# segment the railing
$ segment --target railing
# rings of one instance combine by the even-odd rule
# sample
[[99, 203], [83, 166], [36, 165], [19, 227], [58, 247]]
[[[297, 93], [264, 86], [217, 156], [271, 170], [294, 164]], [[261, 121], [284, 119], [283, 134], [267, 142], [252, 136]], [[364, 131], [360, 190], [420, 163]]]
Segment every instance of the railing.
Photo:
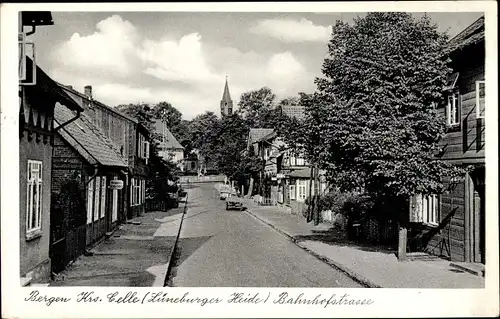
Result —
[[165, 211], [169, 209], [169, 201], [165, 200], [161, 200], [161, 201], [153, 199], [146, 199], [146, 210], [147, 212], [154, 211]]
[[208, 175], [206, 176], [181, 176], [178, 181], [182, 184], [195, 183], [218, 182], [222, 182], [226, 179], [224, 175]]

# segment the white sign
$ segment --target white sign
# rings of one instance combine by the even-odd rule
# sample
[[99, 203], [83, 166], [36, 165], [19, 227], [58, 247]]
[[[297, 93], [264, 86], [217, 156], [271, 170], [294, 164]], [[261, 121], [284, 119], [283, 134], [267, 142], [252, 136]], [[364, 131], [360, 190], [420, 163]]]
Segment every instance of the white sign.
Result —
[[123, 189], [123, 181], [121, 180], [111, 180], [110, 183], [110, 189], [114, 189], [118, 190]]

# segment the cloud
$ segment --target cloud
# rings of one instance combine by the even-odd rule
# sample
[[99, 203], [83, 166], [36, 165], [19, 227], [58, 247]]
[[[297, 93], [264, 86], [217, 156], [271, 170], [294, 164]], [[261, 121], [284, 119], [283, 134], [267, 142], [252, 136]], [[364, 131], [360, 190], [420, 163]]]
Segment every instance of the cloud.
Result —
[[139, 36], [135, 27], [129, 22], [123, 20], [119, 15], [114, 15], [100, 22], [96, 26], [98, 31], [88, 36], [82, 36], [76, 33], [66, 42], [61, 45], [54, 53], [52, 57], [54, 61], [60, 61], [64, 67], [69, 67], [73, 69], [82, 68], [87, 68], [120, 76], [127, 76], [131, 74], [131, 66], [135, 65], [137, 61], [136, 52], [136, 46]]
[[226, 75], [228, 75], [230, 90], [233, 101], [236, 105], [242, 93], [268, 86], [281, 98], [294, 95], [301, 91], [314, 90], [313, 76], [304, 66], [298, 57], [290, 51], [271, 53], [261, 53], [257, 51], [241, 51], [232, 47], [221, 47], [214, 43], [204, 43], [201, 35], [197, 32], [188, 33], [177, 39], [168, 38], [155, 39], [149, 38], [131, 23], [117, 15], [113, 15], [97, 24], [95, 33], [85, 36], [76, 33], [55, 49], [52, 55], [54, 67], [49, 72], [54, 79], [64, 84], [70, 85], [82, 92], [84, 85], [92, 85], [95, 96], [98, 100], [111, 106], [138, 102], [153, 103], [168, 101], [183, 113], [184, 118], [189, 119], [207, 110], [218, 113]]
[[171, 81], [196, 81], [196, 82], [213, 80], [215, 76], [211, 71], [203, 55], [202, 49], [201, 36], [197, 33], [192, 33], [181, 38], [178, 42], [174, 41], [162, 41], [158, 42], [148, 39], [143, 42], [139, 55], [143, 61], [153, 65], [153, 67], [148, 67], [144, 72], [162, 80]]
[[249, 28], [251, 33], [265, 35], [276, 38], [284, 42], [292, 43], [295, 42], [327, 42], [331, 35], [331, 26], [325, 27], [326, 26], [315, 25], [309, 20], [303, 18], [299, 21], [288, 19], [271, 19], [261, 20], [255, 25]]

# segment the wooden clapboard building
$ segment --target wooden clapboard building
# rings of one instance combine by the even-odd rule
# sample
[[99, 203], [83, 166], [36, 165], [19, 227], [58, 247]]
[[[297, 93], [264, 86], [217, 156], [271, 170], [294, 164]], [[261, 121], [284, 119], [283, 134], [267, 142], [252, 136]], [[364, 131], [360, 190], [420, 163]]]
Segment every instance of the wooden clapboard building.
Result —
[[84, 108], [86, 115], [94, 126], [98, 128], [107, 139], [118, 149], [120, 154], [127, 166], [127, 175], [124, 188], [127, 189], [127, 193], [123, 198], [125, 208], [123, 219], [131, 219], [145, 212], [145, 207], [147, 168], [147, 164], [149, 156], [150, 142], [150, 134], [147, 129], [134, 118], [130, 117], [123, 113], [96, 100], [93, 94], [92, 86], [88, 85], [84, 87], [84, 93], [80, 93], [71, 86], [67, 85], [59, 84], [61, 88]]
[[412, 251], [423, 251], [448, 258], [455, 261], [485, 264], [485, 91], [485, 59], [484, 18], [483, 16], [450, 41], [448, 53], [454, 73], [450, 76], [445, 94], [447, 102], [438, 110], [445, 116], [447, 123], [447, 134], [438, 144], [443, 148], [438, 157], [454, 164], [471, 168], [465, 179], [457, 182], [447, 181], [448, 190], [444, 194], [426, 197], [418, 196], [412, 198], [410, 206], [410, 220], [413, 224], [410, 245]]
[[61, 107], [56, 107], [54, 112], [56, 125], [66, 124], [55, 134], [52, 161], [52, 198], [51, 221], [52, 236], [51, 243], [51, 255], [53, 267], [53, 271], [57, 272], [63, 269], [67, 263], [84, 253], [85, 249], [91, 247], [125, 220], [125, 203], [124, 198], [127, 194], [124, 186], [127, 176], [127, 164], [116, 147], [92, 122], [90, 118], [83, 113], [78, 118], [70, 111]]
[[[51, 237], [50, 210], [51, 205], [52, 145], [55, 132], [62, 127], [53, 123], [54, 111], [56, 105], [68, 111], [73, 110], [77, 118], [83, 109], [76, 103], [36, 64], [35, 55], [35, 44], [26, 42], [26, 37], [34, 33], [37, 26], [53, 25], [51, 12], [41, 12], [31, 11], [20, 13], [19, 18], [19, 164], [19, 176], [20, 250], [20, 271], [21, 285], [26, 286], [32, 283], [49, 281], [51, 271], [50, 245]], [[33, 48], [30, 55], [27, 51], [28, 43]], [[62, 121], [61, 125], [67, 124]]]

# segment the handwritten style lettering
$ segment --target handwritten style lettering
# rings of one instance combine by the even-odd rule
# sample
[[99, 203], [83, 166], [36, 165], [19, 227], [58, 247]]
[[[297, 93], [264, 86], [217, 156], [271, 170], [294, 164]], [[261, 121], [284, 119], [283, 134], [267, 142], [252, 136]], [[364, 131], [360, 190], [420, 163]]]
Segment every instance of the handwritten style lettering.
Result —
[[336, 294], [334, 294], [328, 299], [324, 297], [320, 294], [314, 297], [313, 299], [305, 298], [303, 293], [299, 294], [299, 295], [291, 298], [287, 292], [282, 292], [277, 299], [272, 302], [275, 304], [288, 305], [292, 304], [297, 305], [297, 304], [312, 305], [324, 305], [325, 308], [330, 305], [339, 306], [358, 306], [371, 305], [374, 301], [370, 299], [359, 299], [349, 298], [349, 294], [343, 294], [340, 298], [336, 298]]
[[29, 297], [28, 297], [24, 299], [25, 301], [36, 302], [44, 303], [48, 306], [51, 306], [53, 302], [54, 303], [64, 303], [68, 302], [72, 299], [71, 298], [63, 297], [49, 297], [46, 295], [40, 295], [39, 290], [35, 290], [30, 293]]
[[217, 298], [211, 298], [189, 297], [189, 292], [185, 293], [182, 297], [169, 297], [168, 293], [160, 292], [152, 293], [150, 298], [146, 301], [149, 303], [165, 303], [182, 304], [186, 303], [191, 304], [201, 304], [199, 305], [204, 306], [207, 304], [221, 303], [224, 300]]

